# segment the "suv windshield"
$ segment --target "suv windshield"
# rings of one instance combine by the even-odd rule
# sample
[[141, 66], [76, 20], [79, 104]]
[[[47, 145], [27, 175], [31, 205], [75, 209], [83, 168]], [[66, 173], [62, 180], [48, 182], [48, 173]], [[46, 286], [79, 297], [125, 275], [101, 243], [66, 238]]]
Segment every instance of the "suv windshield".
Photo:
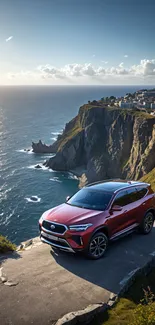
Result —
[[97, 190], [93, 190], [90, 188], [84, 188], [78, 192], [72, 197], [68, 200], [67, 204], [83, 208], [98, 210], [105, 210], [107, 207], [113, 194], [110, 192], [101, 191]]

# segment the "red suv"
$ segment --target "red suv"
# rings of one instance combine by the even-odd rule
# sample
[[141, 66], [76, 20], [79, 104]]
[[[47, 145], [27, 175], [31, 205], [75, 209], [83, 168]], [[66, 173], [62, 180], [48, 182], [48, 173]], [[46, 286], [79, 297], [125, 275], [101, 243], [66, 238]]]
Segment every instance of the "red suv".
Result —
[[84, 251], [91, 259], [97, 259], [102, 257], [107, 249], [109, 241], [113, 240], [138, 228], [143, 234], [148, 234], [152, 229], [155, 217], [155, 196], [149, 184], [141, 182], [116, 180], [114, 181], [104, 181], [88, 185], [71, 197], [67, 199], [66, 203], [62, 204], [43, 213], [39, 221], [40, 237], [42, 241], [54, 247], [70, 252]]

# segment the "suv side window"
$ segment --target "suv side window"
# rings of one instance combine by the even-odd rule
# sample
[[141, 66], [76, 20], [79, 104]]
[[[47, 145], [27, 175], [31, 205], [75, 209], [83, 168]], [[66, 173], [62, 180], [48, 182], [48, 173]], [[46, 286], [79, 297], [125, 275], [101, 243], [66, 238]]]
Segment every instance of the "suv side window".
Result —
[[126, 191], [128, 192], [128, 197], [127, 198], [128, 204], [132, 203], [138, 200], [137, 195], [137, 193], [136, 188], [130, 188]]
[[144, 197], [148, 191], [149, 190], [145, 187], [138, 187], [136, 188], [137, 192], [137, 200], [138, 200]]
[[126, 190], [119, 192], [116, 196], [113, 202], [112, 206], [116, 205], [123, 206], [127, 205], [128, 204], [127, 201], [127, 195], [128, 195]]
[[124, 206], [134, 202], [138, 200], [137, 197], [137, 192], [135, 188], [132, 188], [122, 191], [116, 195], [116, 197], [113, 203], [113, 205], [117, 205]]

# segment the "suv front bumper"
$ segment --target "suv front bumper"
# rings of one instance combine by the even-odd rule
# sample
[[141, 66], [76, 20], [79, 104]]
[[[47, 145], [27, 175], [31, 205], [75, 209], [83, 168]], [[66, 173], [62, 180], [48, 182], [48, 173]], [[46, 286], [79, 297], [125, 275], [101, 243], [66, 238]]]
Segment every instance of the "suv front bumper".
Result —
[[42, 230], [41, 229], [40, 236], [41, 241], [50, 245], [55, 248], [57, 248], [70, 252], [75, 253], [75, 252], [66, 239], [64, 238], [53, 235], [50, 234]]

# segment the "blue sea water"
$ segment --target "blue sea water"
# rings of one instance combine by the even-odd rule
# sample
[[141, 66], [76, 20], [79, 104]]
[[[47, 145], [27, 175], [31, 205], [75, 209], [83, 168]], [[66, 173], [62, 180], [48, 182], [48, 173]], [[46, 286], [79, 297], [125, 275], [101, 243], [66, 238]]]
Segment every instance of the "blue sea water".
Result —
[[[70, 86], [26, 87], [0, 87], [0, 233], [8, 236], [8, 238], [18, 244], [19, 242], [38, 235], [38, 219], [44, 211], [65, 201], [66, 196], [75, 193], [78, 188], [78, 181], [69, 173], [50, 171], [46, 169], [34, 169], [34, 165], [41, 163], [51, 155], [39, 155], [32, 153], [25, 153], [22, 149], [30, 147], [32, 141], [37, 141], [40, 139], [49, 144], [54, 141], [58, 133], [62, 131], [66, 123], [77, 114], [78, 110], [81, 105], [89, 100], [98, 99], [102, 97], [111, 95], [118, 96], [124, 95], [128, 92], [133, 92], [142, 87], [126, 86]], [[31, 196], [37, 196], [37, 202], [31, 201]]]

